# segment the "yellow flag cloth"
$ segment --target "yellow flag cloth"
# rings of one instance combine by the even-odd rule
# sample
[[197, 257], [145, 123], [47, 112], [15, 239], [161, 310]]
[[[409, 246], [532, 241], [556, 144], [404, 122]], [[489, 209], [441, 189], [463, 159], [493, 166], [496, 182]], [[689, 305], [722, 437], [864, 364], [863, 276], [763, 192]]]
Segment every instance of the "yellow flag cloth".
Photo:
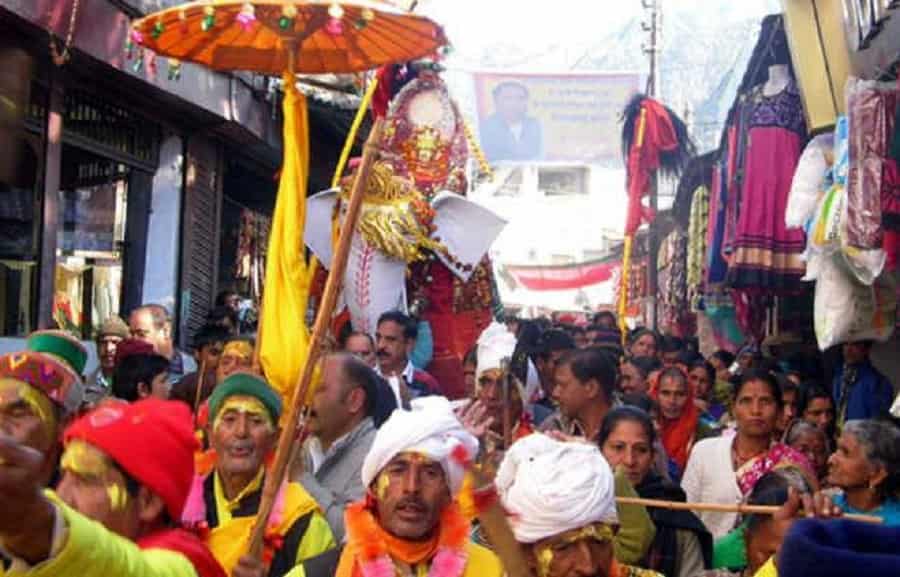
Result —
[[260, 360], [267, 379], [273, 388], [280, 393], [285, 402], [290, 402], [308, 354], [309, 334], [305, 321], [314, 265], [307, 263], [305, 255], [304, 232], [309, 155], [309, 133], [306, 100], [297, 90], [292, 75], [286, 74], [284, 80], [284, 157], [268, 248], [260, 333]]

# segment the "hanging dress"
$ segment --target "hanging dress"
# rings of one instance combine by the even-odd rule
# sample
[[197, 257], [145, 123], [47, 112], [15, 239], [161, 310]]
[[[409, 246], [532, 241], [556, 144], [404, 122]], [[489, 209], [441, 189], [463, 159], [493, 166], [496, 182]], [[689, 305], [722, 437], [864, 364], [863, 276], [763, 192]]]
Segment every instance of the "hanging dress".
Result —
[[805, 246], [805, 236], [802, 230], [785, 228], [785, 211], [793, 176], [806, 138], [805, 121], [800, 95], [795, 83], [791, 82], [782, 92], [772, 96], [758, 95], [748, 123], [747, 147], [743, 165], [743, 181], [734, 237], [729, 261], [728, 284], [733, 288], [756, 294], [781, 294], [798, 290], [806, 267], [802, 257]]

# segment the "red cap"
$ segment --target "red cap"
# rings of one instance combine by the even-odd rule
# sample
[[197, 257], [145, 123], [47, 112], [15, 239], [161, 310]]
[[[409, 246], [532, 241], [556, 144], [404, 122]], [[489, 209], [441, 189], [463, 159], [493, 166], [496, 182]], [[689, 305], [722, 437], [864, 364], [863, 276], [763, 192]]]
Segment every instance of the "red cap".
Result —
[[117, 346], [115, 360], [116, 365], [120, 364], [123, 359], [130, 356], [139, 355], [148, 355], [157, 354], [153, 345], [145, 341], [131, 338], [121, 341]]
[[179, 401], [169, 401], [150, 398], [130, 404], [115, 402], [104, 403], [74, 422], [65, 433], [63, 441], [67, 444], [74, 439], [82, 440], [106, 453], [120, 468], [163, 500], [172, 519], [180, 519], [184, 505], [190, 491], [194, 474], [194, 452], [199, 445], [193, 433], [191, 413], [187, 405]]

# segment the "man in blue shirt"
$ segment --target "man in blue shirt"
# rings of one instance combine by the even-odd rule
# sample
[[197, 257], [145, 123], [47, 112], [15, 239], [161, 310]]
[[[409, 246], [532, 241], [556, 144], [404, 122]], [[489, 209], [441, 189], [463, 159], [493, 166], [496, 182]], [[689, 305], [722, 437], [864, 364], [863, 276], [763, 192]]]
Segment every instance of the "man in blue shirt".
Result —
[[888, 414], [894, 394], [892, 383], [872, 365], [869, 358], [873, 341], [848, 342], [843, 345], [843, 364], [835, 374], [833, 382], [833, 396], [838, 407], [837, 418], [839, 428], [845, 422], [850, 420], [878, 418]]

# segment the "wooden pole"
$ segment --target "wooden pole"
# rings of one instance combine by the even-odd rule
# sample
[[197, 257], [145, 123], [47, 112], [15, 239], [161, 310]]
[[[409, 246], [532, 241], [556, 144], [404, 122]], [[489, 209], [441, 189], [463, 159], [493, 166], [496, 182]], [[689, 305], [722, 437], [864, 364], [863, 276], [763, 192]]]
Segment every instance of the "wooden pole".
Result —
[[[494, 552], [500, 560], [507, 576], [514, 577], [532, 577], [532, 573], [521, 546], [517, 541], [510, 525], [506, 514], [498, 498], [488, 506], [478, 512], [477, 517], [491, 545]], [[490, 479], [476, 467], [472, 466], [469, 470], [473, 477], [474, 487], [488, 487], [495, 492], [493, 485]]]
[[297, 387], [283, 422], [283, 427], [276, 450], [274, 462], [266, 477], [259, 509], [250, 539], [248, 554], [257, 558], [261, 558], [264, 533], [278, 492], [286, 473], [297, 432], [298, 417], [301, 413], [329, 328], [330, 321], [341, 289], [341, 284], [348, 260], [352, 237], [362, 204], [371, 167], [375, 160], [384, 120], [380, 117], [375, 122], [364, 148], [364, 153], [351, 192], [346, 215], [332, 260], [323, 295], [311, 334], [308, 355]]
[[[673, 510], [719, 512], [726, 513], [773, 515], [779, 511], [781, 507], [775, 506], [749, 505], [743, 504], [727, 504], [683, 502], [625, 497], [616, 497], [616, 503], [626, 505], [639, 505], [647, 507]], [[884, 523], [882, 518], [873, 515], [845, 514], [839, 518], [857, 521], [878, 524]]]
[[198, 412], [201, 401], [206, 369], [206, 360], [205, 356], [201, 362], [200, 370], [198, 374], [195, 396], [193, 407], [194, 421], [196, 426]]

